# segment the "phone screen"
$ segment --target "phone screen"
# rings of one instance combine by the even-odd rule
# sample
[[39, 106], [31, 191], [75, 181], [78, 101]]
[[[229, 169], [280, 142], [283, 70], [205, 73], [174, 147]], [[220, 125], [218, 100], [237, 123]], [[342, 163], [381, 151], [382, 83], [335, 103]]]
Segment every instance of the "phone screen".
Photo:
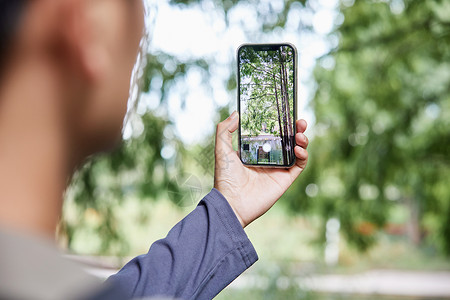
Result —
[[274, 166], [287, 167], [292, 166], [295, 160], [294, 149], [296, 98], [296, 49], [290, 44], [267, 44], [265, 45], [242, 45], [238, 51], [238, 104], [240, 120], [239, 137], [240, 158], [244, 164], [256, 166]]

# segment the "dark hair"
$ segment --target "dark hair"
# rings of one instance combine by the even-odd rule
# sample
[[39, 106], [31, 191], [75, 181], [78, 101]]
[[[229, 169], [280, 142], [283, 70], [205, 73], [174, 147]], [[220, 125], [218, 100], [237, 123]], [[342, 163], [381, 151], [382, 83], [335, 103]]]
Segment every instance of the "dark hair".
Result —
[[11, 43], [18, 26], [20, 18], [25, 5], [28, 0], [0, 0], [0, 74], [3, 69], [7, 53], [10, 49]]

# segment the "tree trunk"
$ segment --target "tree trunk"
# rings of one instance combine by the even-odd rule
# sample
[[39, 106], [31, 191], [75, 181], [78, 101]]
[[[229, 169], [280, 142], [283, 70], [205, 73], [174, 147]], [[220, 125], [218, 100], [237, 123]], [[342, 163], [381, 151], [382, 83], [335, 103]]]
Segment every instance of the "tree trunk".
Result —
[[280, 111], [278, 98], [277, 87], [276, 81], [275, 74], [273, 74], [274, 86], [277, 109], [278, 117], [279, 128], [279, 132], [281, 140], [282, 146], [283, 162], [286, 166], [287, 162], [287, 154], [285, 150], [285, 145], [283, 137], [283, 132], [282, 128]]
[[[287, 119], [286, 110], [286, 97], [285, 93], [286, 87], [284, 84], [281, 66], [280, 67], [281, 87], [281, 91], [282, 113], [283, 117], [284, 137], [283, 135], [284, 144], [283, 151], [287, 153], [287, 146], [289, 142], [288, 133]], [[291, 163], [287, 159], [285, 164]], [[282, 65], [281, 61], [279, 65]]]
[[292, 123], [292, 115], [290, 109], [289, 98], [288, 87], [289, 89], [288, 77], [284, 58], [282, 56], [280, 52], [280, 62], [282, 74], [282, 79], [284, 82], [284, 87], [283, 91], [284, 93], [285, 109], [286, 109], [285, 113], [287, 117], [287, 124], [286, 124], [288, 129], [286, 133], [286, 136], [289, 153], [290, 153], [289, 158], [293, 157], [294, 144], [293, 137], [294, 133]]

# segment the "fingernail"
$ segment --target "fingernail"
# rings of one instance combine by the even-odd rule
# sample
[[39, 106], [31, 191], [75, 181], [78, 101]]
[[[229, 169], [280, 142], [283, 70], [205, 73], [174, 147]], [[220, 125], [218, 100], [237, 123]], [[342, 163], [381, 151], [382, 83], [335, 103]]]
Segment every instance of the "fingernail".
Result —
[[233, 111], [233, 112], [230, 116], [229, 118], [232, 120], [234, 120], [237, 116], [237, 114], [238, 116], [237, 111]]

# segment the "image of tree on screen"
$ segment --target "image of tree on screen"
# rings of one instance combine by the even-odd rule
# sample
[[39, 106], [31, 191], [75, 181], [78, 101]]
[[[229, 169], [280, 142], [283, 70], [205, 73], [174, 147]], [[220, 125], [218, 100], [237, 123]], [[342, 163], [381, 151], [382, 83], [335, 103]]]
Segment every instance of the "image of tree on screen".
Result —
[[259, 51], [252, 47], [242, 47], [239, 53], [240, 86], [241, 132], [241, 156], [243, 161], [250, 164], [265, 164], [288, 165], [292, 162], [294, 145], [293, 141], [294, 131], [293, 125], [294, 95], [294, 50], [287, 46], [282, 46], [275, 50]]

